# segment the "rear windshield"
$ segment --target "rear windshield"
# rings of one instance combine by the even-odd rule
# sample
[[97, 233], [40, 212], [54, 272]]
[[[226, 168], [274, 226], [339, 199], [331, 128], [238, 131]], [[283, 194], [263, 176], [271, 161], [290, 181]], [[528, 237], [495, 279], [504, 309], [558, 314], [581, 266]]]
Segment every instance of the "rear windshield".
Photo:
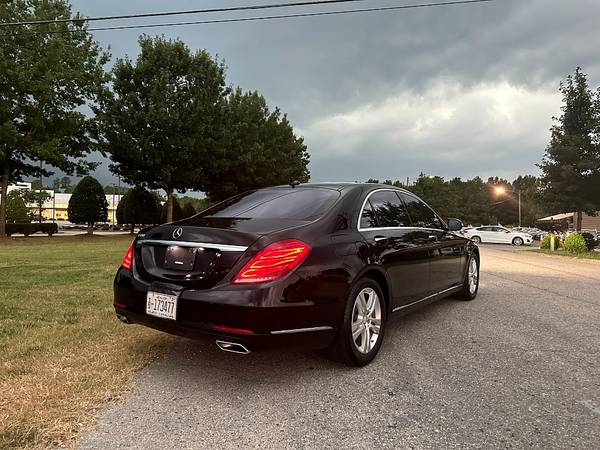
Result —
[[199, 214], [200, 217], [226, 217], [278, 219], [311, 220], [315, 220], [323, 215], [333, 205], [340, 195], [336, 190], [320, 188], [313, 188], [307, 189], [296, 188], [288, 190], [276, 189], [265, 189], [244, 193], [223, 202]]

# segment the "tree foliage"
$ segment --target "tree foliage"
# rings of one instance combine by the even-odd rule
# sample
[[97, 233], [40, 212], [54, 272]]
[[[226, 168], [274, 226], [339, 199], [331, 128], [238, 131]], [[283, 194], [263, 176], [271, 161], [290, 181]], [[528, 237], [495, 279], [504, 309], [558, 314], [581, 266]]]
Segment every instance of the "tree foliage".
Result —
[[160, 218], [160, 223], [167, 223], [173, 221], [177, 221], [183, 219], [184, 217], [182, 209], [177, 197], [173, 197], [172, 216], [172, 220], [170, 221], [168, 220], [167, 211], [167, 202], [162, 206]]
[[185, 203], [182, 209], [182, 214], [184, 218], [192, 217], [192, 216], [196, 214], [196, 211], [193, 205], [189, 202], [188, 202], [186, 203]]
[[271, 112], [264, 97], [256, 92], [243, 93], [238, 87], [229, 96], [225, 105], [225, 124], [226, 134], [223, 139], [222, 148], [210, 161], [206, 168], [206, 177], [204, 190], [213, 201], [218, 201], [248, 190], [296, 181], [305, 182], [309, 180], [309, 173], [308, 169], [309, 157], [303, 138], [295, 136], [293, 128], [286, 117], [277, 107]]
[[30, 223], [29, 215], [27, 207], [21, 195], [19, 190], [14, 190], [7, 194], [7, 195], [6, 223]]
[[[87, 31], [84, 21], [75, 21], [15, 27], [0, 35], [0, 176], [2, 188], [0, 194], [5, 199], [8, 183], [20, 181], [25, 177], [53, 174], [47, 167], [59, 168], [62, 172], [83, 174], [95, 165], [82, 159], [93, 147], [92, 133], [93, 119], [84, 114], [81, 107], [96, 100], [99, 88], [106, 80], [103, 68], [109, 57], [103, 52]], [[5, 22], [72, 18], [68, 1], [26, 0], [14, 0], [0, 3], [0, 21]], [[0, 206], [0, 238], [4, 235], [6, 201]], [[45, 169], [40, 167], [40, 160], [46, 163]]]
[[193, 52], [181, 41], [156, 37], [140, 36], [139, 43], [141, 50], [137, 60], [118, 59], [112, 73], [112, 91], [107, 91], [96, 111], [100, 119], [104, 146], [112, 161], [111, 169], [128, 183], [156, 189], [161, 188], [167, 193], [168, 221], [172, 219], [173, 194], [175, 190], [183, 192], [188, 189], [201, 190], [203, 186], [204, 168], [217, 152], [223, 129], [223, 106], [228, 89], [225, 84], [225, 65], [214, 60], [205, 50]]
[[546, 200], [558, 210], [565, 211], [574, 211], [578, 213], [578, 232], [581, 228], [581, 212], [593, 214], [600, 209], [600, 90], [593, 92], [588, 87], [587, 77], [579, 66], [573, 75], [569, 75], [565, 81], [560, 83], [560, 91], [563, 96], [562, 116], [554, 119], [555, 123], [551, 129], [551, 139], [540, 167], [543, 172], [542, 181]]
[[99, 182], [94, 178], [90, 176], [86, 176], [76, 186], [73, 193], [70, 198], [67, 210], [69, 221], [76, 224], [88, 224], [88, 233], [93, 233], [93, 227], [94, 223], [107, 221], [108, 213], [108, 203], [103, 189]]
[[116, 211], [117, 222], [120, 224], [130, 224], [132, 232], [136, 224], [146, 225], [157, 224], [160, 220], [161, 209], [154, 196], [151, 192], [140, 186], [137, 186], [127, 192], [121, 199]]
[[[479, 177], [466, 180], [455, 178], [446, 181], [441, 177], [421, 174], [414, 184], [407, 186], [398, 180], [386, 180], [383, 184], [391, 185], [405, 188], [419, 196], [435, 209], [444, 218], [455, 217], [460, 219], [466, 224], [476, 225], [501, 223], [506, 224], [516, 224], [518, 220], [518, 205], [516, 195], [508, 193], [500, 197], [495, 194], [494, 187], [500, 185], [504, 186], [507, 191], [516, 190], [521, 190], [522, 202], [522, 225], [527, 226], [534, 226], [537, 219], [550, 214], [541, 199], [539, 191], [540, 180], [532, 175], [520, 176], [511, 183], [504, 179], [497, 177], [490, 177], [486, 182]], [[378, 179], [370, 178], [367, 183], [379, 183]]]

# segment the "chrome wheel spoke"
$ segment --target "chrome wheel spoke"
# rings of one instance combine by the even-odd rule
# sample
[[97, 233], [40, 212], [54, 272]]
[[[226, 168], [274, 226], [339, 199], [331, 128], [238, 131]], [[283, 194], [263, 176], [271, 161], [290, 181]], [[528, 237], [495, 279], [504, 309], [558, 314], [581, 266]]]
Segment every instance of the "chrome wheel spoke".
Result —
[[377, 342], [381, 331], [382, 321], [382, 306], [379, 297], [374, 289], [368, 287], [361, 290], [355, 299], [352, 316], [351, 331], [352, 339], [355, 346], [358, 351], [364, 354], [368, 353], [373, 349]]
[[362, 324], [359, 322], [357, 322], [353, 324], [352, 329], [352, 335], [353, 341], [356, 341], [361, 334], [362, 334], [363, 330]]
[[365, 327], [364, 330], [362, 346], [363, 350], [364, 353], [368, 353], [370, 350], [371, 339], [371, 335], [370, 331], [368, 327]]

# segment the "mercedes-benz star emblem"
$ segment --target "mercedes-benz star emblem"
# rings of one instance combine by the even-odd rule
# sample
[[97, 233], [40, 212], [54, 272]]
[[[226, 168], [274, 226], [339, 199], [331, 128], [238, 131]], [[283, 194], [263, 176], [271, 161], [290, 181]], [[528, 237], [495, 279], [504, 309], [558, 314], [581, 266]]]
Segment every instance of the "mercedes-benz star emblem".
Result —
[[183, 232], [183, 228], [181, 227], [179, 227], [175, 229], [173, 233], [173, 237], [174, 239], [178, 239], [182, 236]]

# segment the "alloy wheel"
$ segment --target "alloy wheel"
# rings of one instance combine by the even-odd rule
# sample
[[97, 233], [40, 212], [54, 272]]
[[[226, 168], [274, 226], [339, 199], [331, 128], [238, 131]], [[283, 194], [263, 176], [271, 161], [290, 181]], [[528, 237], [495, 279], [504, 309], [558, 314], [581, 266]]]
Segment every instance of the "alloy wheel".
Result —
[[360, 353], [367, 354], [374, 348], [380, 336], [381, 330], [382, 311], [380, 299], [374, 289], [367, 287], [359, 292], [354, 302], [352, 314], [352, 340], [356, 348]]
[[469, 264], [468, 279], [469, 287], [469, 291], [472, 296], [476, 292], [478, 285], [478, 281], [479, 277], [477, 263], [476, 258], [472, 257]]

